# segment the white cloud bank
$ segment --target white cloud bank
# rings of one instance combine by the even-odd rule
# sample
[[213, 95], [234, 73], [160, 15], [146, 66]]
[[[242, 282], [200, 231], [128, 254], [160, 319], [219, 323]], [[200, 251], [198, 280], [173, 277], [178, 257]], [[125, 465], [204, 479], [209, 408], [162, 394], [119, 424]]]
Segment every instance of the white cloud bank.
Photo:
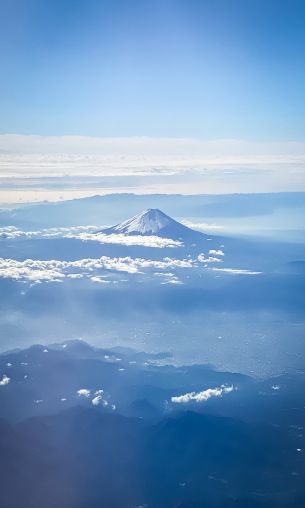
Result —
[[[195, 193], [218, 192], [253, 192], [305, 190], [305, 142], [258, 142], [235, 139], [211, 140], [184, 138], [153, 138], [149, 137], [107, 138], [76, 136], [30, 136], [14, 134], [2, 134], [0, 138], [0, 176], [9, 178], [22, 177], [34, 177], [39, 178], [72, 176], [125, 177], [132, 176], [155, 177], [154, 182], [128, 183], [123, 180], [101, 185], [105, 192], [113, 192], [114, 188], [125, 190], [137, 190], [143, 192]], [[177, 177], [169, 181], [167, 177]]]
[[129, 246], [139, 246], [155, 248], [162, 248], [167, 247], [171, 248], [175, 247], [179, 247], [183, 245], [181, 241], [155, 236], [129, 235], [120, 234], [105, 234], [101, 233], [97, 234], [92, 234], [84, 233], [80, 234], [78, 238], [85, 241], [96, 241], [103, 244], [108, 243], [113, 244], [117, 244]]
[[81, 235], [85, 233], [86, 234], [94, 233], [102, 228], [102, 226], [93, 226], [89, 225], [87, 226], [79, 226], [51, 228], [39, 230], [31, 231], [26, 231], [20, 230], [14, 226], [10, 226], [0, 227], [0, 238], [4, 239], [8, 239], [12, 240], [20, 238], [25, 239], [46, 238], [50, 239], [57, 238], [77, 238]]
[[84, 226], [65, 228], [52, 228], [35, 231], [23, 231], [13, 226], [8, 226], [0, 228], [0, 238], [12, 240], [22, 238], [32, 239], [39, 238], [45, 238], [50, 239], [59, 238], [78, 239], [82, 241], [93, 241], [105, 244], [116, 244], [128, 246], [140, 246], [154, 248], [171, 248], [184, 246], [181, 241], [155, 236], [151, 236], [116, 234], [110, 234], [100, 233], [97, 231], [101, 230], [102, 226]]
[[128, 174], [151, 174], [164, 171], [168, 173], [172, 173], [193, 167], [222, 166], [226, 168], [249, 165], [272, 166], [280, 164], [301, 165], [305, 163], [305, 142], [257, 142], [235, 139], [206, 140], [197, 138], [168, 138], [134, 137], [121, 138], [78, 136], [46, 136], [7, 134], [1, 134], [0, 139], [0, 165], [3, 175], [9, 176], [16, 175], [35, 175], [40, 174], [54, 176], [58, 175], [63, 176], [69, 174], [77, 175], [99, 174], [103, 175]]
[[200, 392], [190, 392], [179, 396], [175, 396], [171, 397], [171, 402], [181, 404], [185, 404], [191, 402], [201, 403], [206, 401], [213, 397], [220, 397], [224, 394], [231, 393], [234, 389], [233, 385], [229, 386], [221, 385], [220, 387], [210, 388]]
[[[81, 275], [87, 275], [92, 281], [93, 272], [101, 270], [123, 272], [131, 274], [141, 273], [146, 270], [165, 270], [179, 268], [192, 268], [195, 262], [191, 259], [177, 259], [166, 257], [161, 260], [153, 260], [140, 258], [122, 257], [112, 258], [105, 255], [100, 258], [87, 258], [74, 261], [46, 260], [37, 260], [27, 259], [23, 261], [18, 261], [14, 259], [10, 259], [0, 258], [0, 278], [11, 278], [17, 280], [25, 280], [35, 282], [49, 281], [58, 282], [66, 277], [70, 278], [75, 274], [79, 279]], [[78, 271], [76, 274], [68, 273], [74, 270]], [[80, 275], [79, 271], [83, 272]]]

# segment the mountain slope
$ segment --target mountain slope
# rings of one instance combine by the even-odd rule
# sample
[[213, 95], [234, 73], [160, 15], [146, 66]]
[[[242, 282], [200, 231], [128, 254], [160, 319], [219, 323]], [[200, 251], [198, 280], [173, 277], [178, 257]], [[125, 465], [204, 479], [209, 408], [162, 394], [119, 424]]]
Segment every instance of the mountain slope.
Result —
[[[290, 434], [280, 428], [248, 425], [237, 420], [192, 413], [175, 414], [154, 425], [148, 424], [136, 418], [126, 418], [117, 414], [104, 415], [97, 409], [73, 408], [53, 416], [29, 419], [13, 426], [0, 420], [0, 470], [1, 506], [8, 508], [50, 508], [56, 506], [68, 508], [133, 508], [143, 506], [151, 508], [183, 507], [230, 508], [234, 507], [261, 508], [299, 508], [304, 505], [304, 488], [303, 484], [304, 464], [302, 459], [296, 460], [295, 444]], [[283, 500], [283, 485], [285, 489]]]

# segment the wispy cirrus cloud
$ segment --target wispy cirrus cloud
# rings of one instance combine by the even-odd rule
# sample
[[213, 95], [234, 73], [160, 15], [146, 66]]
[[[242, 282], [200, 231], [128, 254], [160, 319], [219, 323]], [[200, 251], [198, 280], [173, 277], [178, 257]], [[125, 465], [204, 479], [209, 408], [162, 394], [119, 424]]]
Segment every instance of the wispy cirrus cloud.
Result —
[[219, 268], [213, 267], [212, 270], [217, 272], [221, 272], [234, 275], [259, 275], [263, 273], [259, 271], [254, 271], [246, 269], [242, 269], [224, 268]]

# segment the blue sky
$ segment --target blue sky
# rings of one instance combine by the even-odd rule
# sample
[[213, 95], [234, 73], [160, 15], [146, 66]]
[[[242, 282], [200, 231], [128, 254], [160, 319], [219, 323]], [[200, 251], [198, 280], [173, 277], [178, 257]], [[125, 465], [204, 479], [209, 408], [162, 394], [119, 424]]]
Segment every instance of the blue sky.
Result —
[[182, 137], [211, 139], [234, 138], [262, 141], [303, 141], [305, 136], [305, 2], [296, 0], [107, 0], [1, 0], [0, 44], [2, 77], [0, 87], [1, 133], [56, 135]]

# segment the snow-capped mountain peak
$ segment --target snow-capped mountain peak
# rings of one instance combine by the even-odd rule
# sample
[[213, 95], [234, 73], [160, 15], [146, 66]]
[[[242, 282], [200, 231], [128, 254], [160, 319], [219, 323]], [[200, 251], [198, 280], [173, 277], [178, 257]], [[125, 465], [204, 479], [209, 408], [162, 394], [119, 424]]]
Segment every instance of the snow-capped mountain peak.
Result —
[[165, 236], [169, 238], [173, 238], [187, 230], [187, 228], [167, 215], [157, 208], [150, 208], [117, 225], [103, 230], [103, 233], [133, 235], [144, 235]]
[[114, 232], [128, 234], [151, 235], [158, 235], [159, 232], [170, 224], [170, 223], [175, 221], [158, 209], [148, 209], [121, 223], [113, 227]]
[[202, 239], [205, 235], [189, 228], [165, 214], [165, 213], [158, 209], [147, 209], [129, 219], [114, 226], [105, 229], [100, 232], [107, 234], [143, 235], [144, 236], [156, 236], [180, 240], [186, 240], [190, 241], [196, 239]]

